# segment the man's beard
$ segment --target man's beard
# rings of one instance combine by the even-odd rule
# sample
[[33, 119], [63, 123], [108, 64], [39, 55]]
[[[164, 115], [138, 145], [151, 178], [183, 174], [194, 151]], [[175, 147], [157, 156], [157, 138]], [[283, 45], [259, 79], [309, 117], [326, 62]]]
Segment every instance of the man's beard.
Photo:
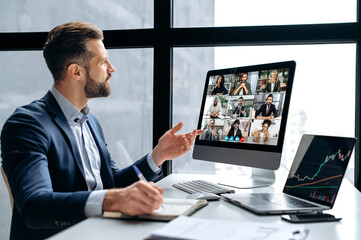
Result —
[[110, 95], [111, 91], [111, 89], [107, 82], [109, 80], [110, 76], [106, 79], [106, 81], [98, 83], [91, 77], [90, 76], [88, 70], [87, 73], [87, 78], [86, 83], [84, 89], [87, 98], [89, 98], [106, 97]]

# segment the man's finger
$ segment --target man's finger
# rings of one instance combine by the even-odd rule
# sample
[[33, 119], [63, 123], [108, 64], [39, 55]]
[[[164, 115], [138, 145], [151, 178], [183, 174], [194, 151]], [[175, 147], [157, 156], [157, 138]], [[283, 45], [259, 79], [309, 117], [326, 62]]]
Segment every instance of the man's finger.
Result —
[[142, 192], [146, 194], [148, 196], [155, 199], [160, 198], [162, 197], [158, 189], [159, 188], [156, 188], [151, 184], [147, 182], [142, 181], [138, 181], [137, 184], [138, 189]]
[[204, 131], [205, 130], [195, 130], [192, 132], [186, 133], [185, 135], [188, 139], [190, 135], [195, 136], [202, 134]]
[[199, 135], [203, 133], [205, 131], [203, 130], [197, 130], [196, 134]]
[[171, 134], [175, 134], [177, 132], [182, 128], [183, 124], [182, 122], [179, 122], [176, 126], [169, 130]]

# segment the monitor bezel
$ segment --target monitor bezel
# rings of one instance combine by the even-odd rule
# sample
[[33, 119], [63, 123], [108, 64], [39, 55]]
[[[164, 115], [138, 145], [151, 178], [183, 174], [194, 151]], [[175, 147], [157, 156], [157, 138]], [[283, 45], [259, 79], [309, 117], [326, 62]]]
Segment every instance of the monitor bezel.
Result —
[[204, 115], [203, 116], [206, 101], [207, 97], [207, 91], [210, 78], [212, 76], [218, 75], [235, 74], [247, 72], [251, 72], [268, 70], [289, 68], [289, 76], [287, 84], [286, 91], [281, 120], [279, 137], [278, 138], [277, 145], [253, 144], [251, 143], [235, 143], [231, 142], [215, 141], [201, 140], [199, 136], [195, 139], [195, 145], [216, 147], [237, 149], [252, 150], [266, 152], [272, 152], [281, 153], [282, 151], [284, 140], [291, 96], [294, 78], [296, 63], [295, 61], [287, 61], [283, 62], [279, 62], [263, 64], [230, 68], [223, 69], [213, 70], [208, 71], [207, 74], [203, 92], [202, 103], [200, 110], [199, 118], [197, 127], [201, 130], [201, 126]]

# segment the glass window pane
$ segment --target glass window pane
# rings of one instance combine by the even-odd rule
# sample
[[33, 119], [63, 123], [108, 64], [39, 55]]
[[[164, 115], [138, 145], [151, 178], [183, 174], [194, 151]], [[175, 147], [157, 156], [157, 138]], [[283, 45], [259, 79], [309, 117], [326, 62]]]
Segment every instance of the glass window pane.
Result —
[[[117, 68], [111, 80], [112, 92], [110, 97], [106, 98], [93, 99], [89, 101], [89, 105], [92, 111], [97, 117], [102, 125], [106, 140], [108, 144], [108, 148], [114, 160], [119, 167], [124, 167], [137, 160], [152, 150], [153, 92], [153, 49], [127, 49], [123, 50], [108, 50], [110, 62]], [[0, 52], [0, 70], [2, 77], [0, 83], [0, 124], [1, 128], [6, 120], [15, 109], [16, 107], [27, 104], [36, 99], [42, 98], [51, 87], [53, 82], [52, 77], [46, 66], [45, 62], [40, 51], [30, 51], [28, 52]], [[142, 71], [136, 71], [131, 69], [142, 69]]]
[[121, 50], [116, 49], [112, 50], [108, 50], [110, 62], [117, 68], [111, 80], [112, 92], [110, 97], [106, 98], [94, 99], [90, 101], [92, 109], [102, 125], [110, 153], [117, 166], [121, 168], [129, 165], [139, 159], [152, 150], [153, 108], [153, 49], [123, 49]]
[[269, 25], [315, 24], [318, 23], [331, 23], [356, 22], [356, 0], [337, 0], [333, 1], [323, 0], [296, 0], [292, 1], [286, 0], [277, 0], [273, 1], [265, 0], [246, 1], [234, 0], [174, 0], [174, 27], [205, 27], [222, 26], [246, 26]]
[[152, 28], [154, 20], [153, 9], [153, 1], [143, 0], [134, 0], [130, 1], [124, 0], [105, 0], [101, 1], [93, 0], [82, 0], [74, 1], [70, 0], [56, 1], [39, 0], [35, 1], [27, 0], [21, 1], [0, 1], [0, 32], [20, 32], [43, 31], [48, 31], [57, 25], [67, 22], [74, 21], [85, 21], [93, 23], [99, 26], [103, 29], [129, 29]]
[[[211, 69], [218, 69], [292, 60], [296, 60], [296, 69], [282, 157], [282, 168], [289, 169], [303, 133], [343, 136], [355, 136], [355, 60], [356, 44], [330, 44], [326, 45], [269, 46], [258, 46], [203, 48], [174, 48], [174, 81], [173, 120], [175, 125], [179, 120], [184, 122], [184, 131], [190, 131], [197, 126], [204, 85], [207, 71]], [[244, 171], [230, 165], [216, 164], [204, 161], [196, 161], [192, 159], [192, 150], [185, 155], [173, 161], [173, 172], [184, 173], [214, 173], [223, 174], [229, 171]], [[351, 159], [348, 178], [352, 179], [353, 160]]]
[[[153, 102], [153, 49], [127, 49], [123, 50], [108, 50], [110, 62], [117, 68], [111, 79], [112, 92], [110, 96], [106, 98], [93, 99], [89, 101], [90, 111], [96, 115], [102, 126], [109, 150], [117, 166], [122, 168], [137, 160], [152, 150]], [[1, 74], [0, 85], [0, 128], [2, 128], [5, 121], [17, 107], [31, 102], [44, 96], [51, 87], [53, 83], [52, 77], [45, 63], [41, 51], [16, 51], [12, 52], [0, 52], [0, 70]], [[10, 202], [7, 194], [0, 194], [0, 207], [3, 211], [3, 216], [0, 220], [0, 224], [6, 231], [0, 233], [0, 239], [8, 239], [11, 219]], [[0, 192], [7, 193], [6, 185], [0, 180]]]
[[[112, 92], [110, 97], [106, 98], [93, 99], [89, 101], [89, 105], [92, 111], [98, 118], [102, 125], [109, 150], [113, 158], [119, 167], [131, 164], [130, 160], [135, 161], [152, 150], [153, 81], [153, 49], [132, 49], [112, 50], [108, 50], [110, 62], [117, 68], [111, 79]], [[2, 127], [5, 121], [10, 115], [16, 107], [29, 103], [34, 100], [43, 97], [47, 91], [52, 86], [53, 80], [40, 51], [30, 51], [26, 52], [0, 52], [0, 71], [2, 74], [2, 79], [0, 82], [1, 95], [0, 93], [0, 126]], [[137, 71], [132, 69], [142, 69], [142, 71]]]

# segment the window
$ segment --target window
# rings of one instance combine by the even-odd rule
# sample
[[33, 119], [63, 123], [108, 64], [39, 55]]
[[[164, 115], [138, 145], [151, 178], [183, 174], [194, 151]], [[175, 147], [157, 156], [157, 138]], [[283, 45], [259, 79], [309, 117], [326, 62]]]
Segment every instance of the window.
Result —
[[[113, 49], [108, 51], [110, 61], [116, 70], [110, 80], [112, 88], [112, 92], [110, 96], [106, 98], [92, 99], [89, 103], [92, 112], [94, 112], [102, 126], [109, 151], [113, 159], [118, 167], [123, 168], [131, 164], [145, 155], [152, 150], [153, 100], [153, 65], [152, 63], [153, 53], [152, 49]], [[136, 71], [133, 69], [141, 69], [141, 71]]]
[[[197, 125], [201, 96], [206, 73], [209, 69], [222, 68], [293, 59], [297, 62], [295, 83], [291, 101], [289, 123], [296, 124], [287, 126], [286, 138], [290, 135], [290, 131], [296, 131], [294, 139], [286, 139], [288, 155], [281, 160], [286, 168], [302, 132], [310, 130], [319, 133], [361, 137], [360, 117], [361, 75], [360, 55], [361, 27], [357, 19], [361, 19], [359, 1], [353, 0], [302, 0], [289, 1], [285, 0], [268, 1], [264, 0], [249, 1], [227, 0], [139, 0], [69, 1], [24, 1], [1, 1], [0, 6], [0, 76], [0, 123], [4, 122], [17, 106], [39, 98], [51, 87], [51, 76], [42, 57], [41, 49], [45, 33], [57, 25], [68, 21], [79, 20], [92, 22], [107, 30], [106, 35], [106, 46], [109, 50], [110, 59], [117, 68], [112, 80], [113, 92], [109, 98], [90, 101], [92, 110], [100, 118], [112, 156], [116, 160], [126, 151], [118, 150], [119, 142], [128, 151], [129, 159], [137, 159], [151, 150], [151, 137], [154, 147], [161, 134], [179, 120], [184, 122], [184, 131], [190, 131]], [[190, 153], [174, 161], [174, 172], [198, 172], [233, 171], [235, 169], [202, 161], [193, 161]], [[303, 100], [303, 89], [309, 80], [313, 84], [325, 84], [311, 90], [318, 94], [314, 101], [321, 106], [315, 116], [308, 114], [309, 108], [314, 108], [315, 102], [307, 101], [303, 113], [299, 102]], [[331, 101], [337, 106], [333, 128], [324, 128], [320, 121], [333, 107], [326, 105]], [[355, 186], [361, 190], [360, 173], [360, 140], [355, 146]], [[0, 231], [0, 239], [9, 239], [10, 212], [0, 220], [0, 226], [5, 226], [6, 231]], [[308, 74], [312, 61], [323, 66], [316, 73]], [[1, 198], [1, 209], [9, 209], [7, 196], [3, 194]], [[338, 80], [338, 71], [342, 75], [341, 88], [329, 83]], [[138, 127], [142, 133], [130, 133]], [[6, 187], [1, 182], [0, 191], [4, 192]], [[330, 99], [326, 92], [339, 97]], [[165, 164], [166, 168], [171, 169], [173, 164]], [[260, 25], [273, 25], [268, 27], [260, 27]], [[166, 23], [172, 23], [169, 29]], [[316, 42], [320, 45], [308, 45]], [[122, 102], [125, 106], [120, 110]]]
[[153, 1], [143, 0], [132, 0], [131, 3], [126, 0], [104, 0], [100, 2], [96, 0], [82, 0], [74, 1], [70, 0], [58, 1], [39, 0], [35, 2], [30, 0], [22, 1], [2, 1], [0, 4], [0, 32], [29, 32], [48, 31], [57, 25], [67, 22], [74, 21], [84, 21], [93, 23], [99, 26], [104, 30], [117, 29], [128, 29], [153, 28]]
[[[132, 163], [151, 151], [152, 145], [153, 75], [153, 67], [152, 63], [153, 53], [152, 49], [129, 49], [125, 50], [108, 50], [110, 61], [117, 69], [110, 81], [112, 86], [112, 95], [106, 98], [94, 99], [88, 102], [91, 110], [98, 118], [101, 123], [109, 149], [112, 155], [113, 159], [119, 167], [124, 167]], [[41, 51], [37, 51], [21, 52], [0, 52], [0, 70], [3, 79], [7, 81], [1, 81], [0, 100], [0, 124], [2, 127], [6, 120], [17, 107], [27, 104], [34, 100], [39, 99], [50, 89], [53, 83], [53, 79], [47, 67]], [[133, 71], [132, 67], [143, 70], [141, 71]]]
[[[356, 44], [327, 44], [323, 45], [302, 45], [268, 46], [223, 47], [209, 48], [174, 48], [174, 74], [173, 123], [175, 124], [179, 121], [183, 121], [190, 132], [197, 124], [206, 75], [208, 70], [292, 60], [296, 60], [296, 70], [286, 131], [285, 140], [282, 156], [282, 165], [288, 169], [291, 165], [301, 137], [305, 133], [354, 137], [355, 131], [354, 121], [355, 117], [355, 68], [356, 64], [354, 56], [356, 49]], [[203, 161], [196, 161], [192, 159], [192, 153], [187, 154], [173, 161], [173, 172], [186, 173], [227, 173], [231, 167], [220, 164], [207, 163]], [[353, 168], [353, 163], [349, 164]]]
[[273, 1], [265, 0], [248, 1], [232, 0], [174, 0], [174, 27], [204, 27], [243, 26], [278, 25], [307, 24], [334, 23], [352, 22], [356, 22], [356, 0], [337, 0], [333, 1], [321, 0], [296, 0], [292, 1], [284, 0], [277, 0]]

